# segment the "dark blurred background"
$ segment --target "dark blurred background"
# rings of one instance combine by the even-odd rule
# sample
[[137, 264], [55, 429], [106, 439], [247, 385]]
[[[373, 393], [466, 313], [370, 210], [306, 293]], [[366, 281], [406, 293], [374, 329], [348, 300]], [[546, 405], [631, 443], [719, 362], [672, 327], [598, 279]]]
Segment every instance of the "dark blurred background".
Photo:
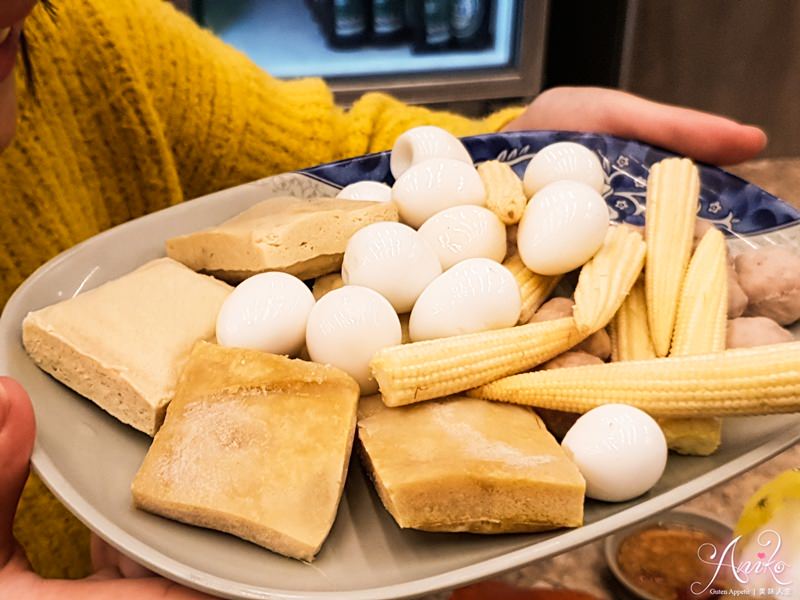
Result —
[[543, 89], [559, 85], [598, 85], [617, 87], [658, 100], [720, 113], [764, 128], [770, 136], [767, 156], [800, 155], [800, 0], [305, 0], [175, 0], [184, 10], [274, 74], [283, 77], [319, 75], [330, 81], [344, 105], [367, 90], [382, 89], [413, 102], [442, 105], [476, 115], [501, 105], [528, 100]]

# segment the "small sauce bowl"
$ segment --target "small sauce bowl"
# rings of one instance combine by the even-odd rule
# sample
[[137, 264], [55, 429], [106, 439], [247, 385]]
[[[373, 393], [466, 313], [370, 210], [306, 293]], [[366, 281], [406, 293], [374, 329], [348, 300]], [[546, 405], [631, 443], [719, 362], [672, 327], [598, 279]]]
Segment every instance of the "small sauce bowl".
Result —
[[[711, 588], [702, 595], [693, 594], [689, 588], [693, 581], [701, 581], [703, 587], [713, 578], [715, 566], [701, 563], [698, 553], [700, 546], [705, 543], [715, 544], [718, 553], [722, 552], [732, 536], [732, 528], [713, 518], [698, 513], [676, 510], [660, 514], [608, 536], [605, 541], [604, 548], [607, 564], [618, 581], [637, 597], [646, 600], [674, 600], [711, 598]], [[721, 575], [714, 581], [713, 590], [729, 589], [736, 583]]]

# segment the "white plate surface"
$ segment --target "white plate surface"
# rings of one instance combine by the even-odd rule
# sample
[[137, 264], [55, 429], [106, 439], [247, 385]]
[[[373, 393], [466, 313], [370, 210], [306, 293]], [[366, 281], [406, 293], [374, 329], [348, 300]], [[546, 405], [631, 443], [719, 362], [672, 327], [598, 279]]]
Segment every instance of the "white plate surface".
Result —
[[[83, 522], [118, 549], [153, 570], [192, 587], [229, 598], [346, 598], [350, 600], [411, 597], [460, 585], [566, 551], [680, 503], [780, 452], [800, 440], [800, 414], [726, 420], [721, 451], [708, 458], [670, 456], [666, 473], [654, 490], [634, 501], [617, 505], [587, 501], [585, 527], [542, 534], [486, 536], [463, 534], [439, 534], [400, 530], [385, 510], [354, 459], [334, 529], [313, 565], [281, 557], [228, 535], [180, 524], [132, 508], [129, 485], [148, 448], [149, 438], [124, 425], [39, 370], [26, 355], [21, 344], [20, 323], [28, 311], [38, 309], [122, 275], [162, 254], [165, 239], [219, 223], [266, 197], [287, 192], [305, 196], [325, 194], [333, 188], [299, 174], [288, 174], [249, 184], [191, 201], [119, 226], [69, 250], [38, 270], [11, 298], [0, 320], [0, 370], [19, 379], [32, 394], [39, 429], [32, 463], [44, 481]], [[797, 231], [782, 231], [779, 244], [798, 239]], [[749, 238], [748, 243], [775, 243], [775, 235]]]

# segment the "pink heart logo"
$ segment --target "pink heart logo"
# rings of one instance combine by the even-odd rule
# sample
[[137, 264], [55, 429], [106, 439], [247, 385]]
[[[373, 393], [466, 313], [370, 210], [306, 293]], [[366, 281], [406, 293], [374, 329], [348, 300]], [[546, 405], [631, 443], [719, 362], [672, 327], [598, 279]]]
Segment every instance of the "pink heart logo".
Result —
[[759, 552], [757, 555], [759, 559], [763, 560], [766, 556], [767, 555], [763, 552]]

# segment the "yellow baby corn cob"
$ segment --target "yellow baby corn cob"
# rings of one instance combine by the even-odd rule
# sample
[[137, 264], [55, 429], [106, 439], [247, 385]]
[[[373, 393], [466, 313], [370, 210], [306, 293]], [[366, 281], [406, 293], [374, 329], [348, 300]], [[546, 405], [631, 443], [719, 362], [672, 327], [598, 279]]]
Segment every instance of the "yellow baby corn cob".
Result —
[[572, 318], [555, 320], [484, 332], [405, 344], [384, 349], [375, 354], [370, 365], [386, 405], [392, 407], [445, 396], [466, 390], [487, 383], [508, 375], [530, 369], [566, 351], [581, 340]]
[[579, 332], [587, 336], [606, 326], [618, 310], [639, 276], [645, 263], [646, 245], [640, 234], [633, 229], [623, 226], [610, 227], [603, 245], [593, 258], [582, 267], [574, 295], [575, 301], [574, 316]]
[[702, 456], [708, 456], [714, 453], [719, 447], [721, 443], [722, 420], [718, 417], [655, 417], [663, 432], [669, 449], [683, 455]]
[[622, 403], [638, 407], [654, 416], [677, 417], [747, 415], [800, 412], [800, 341], [773, 345], [731, 350], [718, 353], [584, 366], [520, 374], [491, 383], [469, 392], [469, 396], [564, 411], [582, 413], [603, 404]]
[[[643, 280], [639, 279], [609, 326], [612, 346], [612, 361], [640, 360], [656, 358], [649, 332]], [[721, 439], [721, 421], [717, 417], [697, 418], [666, 417], [657, 419], [665, 436], [669, 448], [683, 454], [706, 456], [712, 453], [718, 448]]]
[[644, 281], [640, 278], [634, 285], [609, 326], [613, 361], [642, 360], [656, 357], [649, 331], [644, 286]]
[[[395, 346], [379, 351], [373, 358], [370, 366], [387, 406], [398, 406], [461, 392], [534, 367], [573, 347], [594, 332], [606, 326], [616, 311], [638, 275], [644, 259], [644, 244], [639, 233], [620, 226], [620, 232], [611, 234], [609, 248], [601, 257], [593, 276], [587, 280], [593, 292], [593, 325], [580, 333], [573, 317], [522, 325], [504, 329]], [[626, 268], [614, 269], [604, 267], [604, 262], [617, 256], [624, 251]]]
[[658, 356], [666, 356], [669, 351], [681, 288], [690, 257], [699, 195], [699, 174], [697, 168], [689, 159], [669, 158], [653, 165], [648, 179], [646, 217], [647, 258], [645, 271], [647, 304], [651, 336]]
[[701, 240], [689, 264], [683, 284], [678, 306], [670, 356], [680, 356], [717, 352], [725, 350], [727, 319], [728, 293], [727, 250], [724, 236], [716, 227], [708, 230]]
[[319, 300], [323, 296], [329, 292], [344, 286], [344, 283], [340, 272], [330, 274], [319, 277], [315, 280], [312, 288], [312, 292], [315, 300]]
[[[728, 295], [727, 248], [723, 234], [714, 227], [706, 231], [692, 256], [683, 283], [672, 341], [671, 356], [684, 356], [724, 351], [726, 343]], [[721, 419], [713, 417], [700, 418], [664, 418], [658, 420], [667, 440], [669, 448], [682, 454], [706, 456], [716, 451], [721, 442]]]
[[486, 207], [497, 215], [504, 224], [509, 225], [518, 223], [521, 218], [527, 203], [522, 181], [508, 164], [495, 160], [479, 163], [477, 170], [484, 184], [486, 191]]
[[561, 279], [561, 275], [552, 276], [540, 275], [529, 270], [523, 263], [518, 253], [514, 252], [502, 263], [512, 273], [518, 284], [520, 291], [522, 303], [522, 309], [520, 314], [519, 323], [527, 323], [533, 315], [549, 296]]

